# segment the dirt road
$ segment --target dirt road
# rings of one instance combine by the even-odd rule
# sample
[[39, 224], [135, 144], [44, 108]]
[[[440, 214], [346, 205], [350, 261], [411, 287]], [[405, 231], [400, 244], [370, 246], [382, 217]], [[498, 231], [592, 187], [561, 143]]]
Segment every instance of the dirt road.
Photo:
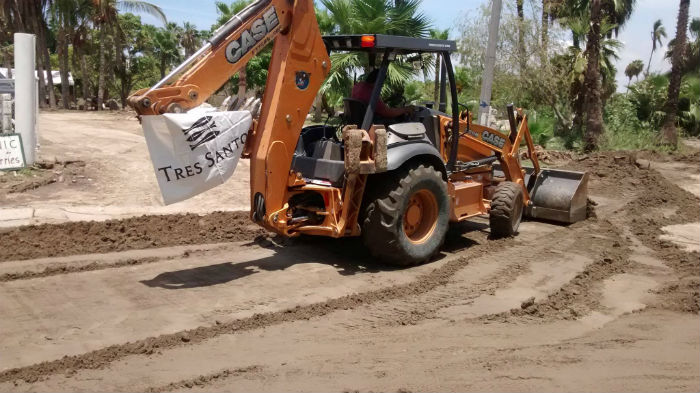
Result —
[[[39, 160], [50, 167], [35, 176], [28, 190], [17, 190], [11, 175], [0, 174], [0, 227], [85, 220], [100, 220], [137, 216], [147, 212], [151, 214], [208, 213], [219, 210], [233, 211], [249, 209], [248, 160], [241, 160], [234, 179], [226, 184], [186, 201], [163, 207], [158, 187], [141, 128], [133, 113], [115, 112], [45, 111], [40, 114], [38, 129], [40, 140]], [[2, 187], [5, 182], [11, 183], [6, 187]]]
[[[303, 239], [288, 241], [268, 237], [238, 213], [133, 218], [129, 220], [22, 227], [0, 235], [0, 391], [565, 391], [700, 391], [698, 316], [700, 309], [700, 254], [686, 247], [700, 227], [700, 201], [688, 179], [698, 178], [700, 156], [697, 152], [684, 157], [619, 153], [578, 157], [557, 165], [591, 172], [590, 192], [596, 216], [568, 227], [525, 221], [517, 238], [489, 240], [487, 223], [481, 219], [451, 228], [442, 255], [431, 263], [408, 269], [393, 269], [370, 259], [357, 240]], [[690, 240], [678, 236], [677, 227], [685, 227]]]

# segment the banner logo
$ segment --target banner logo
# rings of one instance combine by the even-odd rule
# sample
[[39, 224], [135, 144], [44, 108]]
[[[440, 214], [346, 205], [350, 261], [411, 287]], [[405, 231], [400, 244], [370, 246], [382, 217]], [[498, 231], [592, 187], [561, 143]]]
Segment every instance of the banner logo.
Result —
[[221, 132], [218, 128], [212, 116], [205, 116], [194, 122], [191, 127], [182, 130], [182, 131], [186, 138], [187, 142], [194, 143], [188, 146], [193, 150], [205, 143], [215, 139]]

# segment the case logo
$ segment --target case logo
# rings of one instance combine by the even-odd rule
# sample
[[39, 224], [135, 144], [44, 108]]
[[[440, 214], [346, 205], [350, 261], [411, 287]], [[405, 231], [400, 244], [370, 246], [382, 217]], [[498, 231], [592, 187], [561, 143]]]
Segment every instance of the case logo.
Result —
[[503, 148], [505, 144], [505, 139], [495, 134], [493, 134], [488, 131], [484, 131], [481, 135], [481, 137], [483, 141], [499, 148]]
[[226, 58], [229, 63], [235, 64], [255, 46], [269, 35], [279, 24], [279, 22], [275, 8], [273, 6], [264, 12], [261, 18], [254, 20], [250, 27], [244, 30], [239, 37], [228, 44], [226, 48]]

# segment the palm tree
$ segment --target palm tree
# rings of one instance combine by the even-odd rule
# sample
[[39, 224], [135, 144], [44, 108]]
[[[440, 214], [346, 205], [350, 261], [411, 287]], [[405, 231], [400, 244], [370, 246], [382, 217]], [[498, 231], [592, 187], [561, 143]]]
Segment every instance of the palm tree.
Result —
[[[216, 23], [211, 29], [215, 29], [229, 21], [232, 17], [240, 12], [254, 0], [236, 0], [230, 4], [219, 2], [216, 3], [217, 12], [219, 16]], [[238, 92], [237, 94], [239, 102], [242, 102], [247, 92], [247, 64], [244, 68], [243, 66], [238, 73], [239, 78], [238, 87]]]
[[[439, 102], [439, 84], [441, 69], [442, 71], [441, 56], [436, 54], [436, 61], [434, 77], [435, 80], [434, 85], [433, 100], [437, 106]], [[439, 30], [441, 29], [430, 29], [430, 38], [436, 39], [447, 40], [449, 36], [449, 29]]]
[[[553, 60], [558, 64], [557, 68], [568, 75], [569, 94], [573, 112], [572, 124], [577, 131], [582, 129], [585, 121], [587, 90], [585, 81], [589, 59], [589, 45], [587, 39], [590, 28], [588, 16], [584, 14], [577, 18], [571, 17], [561, 18], [562, 23], [570, 29], [573, 37], [573, 45], [570, 46], [565, 54], [555, 56]], [[614, 34], [615, 25], [604, 21], [600, 26], [601, 39], [599, 45], [599, 69], [598, 74], [601, 81], [601, 91], [610, 92], [615, 91], [614, 83], [616, 71], [614, 65], [614, 60], [618, 59], [617, 53], [622, 47], [622, 42], [610, 37]], [[605, 95], [601, 94], [601, 104], [605, 99]], [[584, 46], [585, 50], [580, 49]]]
[[74, 29], [73, 42], [72, 40], [74, 63], [74, 69], [80, 69], [80, 83], [82, 90], [82, 95], [84, 102], [84, 110], [89, 110], [90, 90], [90, 75], [88, 71], [87, 58], [87, 54], [90, 53], [89, 42], [89, 37], [93, 31], [90, 25], [92, 9], [91, 0], [79, 0], [79, 7], [77, 11], [77, 23]]
[[570, 18], [580, 18], [588, 16], [590, 23], [586, 38], [587, 65], [584, 83], [585, 91], [584, 106], [586, 110], [586, 131], [584, 137], [584, 151], [590, 151], [597, 148], [599, 138], [603, 132], [603, 120], [600, 64], [601, 40], [605, 38], [600, 26], [605, 21], [613, 24], [615, 33], [629, 18], [636, 0], [567, 0], [567, 7]]
[[52, 68], [50, 58], [50, 54], [47, 43], [48, 42], [49, 30], [46, 21], [45, 14], [50, 4], [50, 0], [28, 0], [24, 1], [15, 1], [15, 6], [10, 8], [13, 10], [15, 22], [15, 31], [32, 33], [37, 36], [37, 70], [39, 75], [43, 76], [45, 70], [47, 78], [39, 78], [38, 86], [40, 92], [45, 92], [39, 101], [41, 107], [45, 107], [45, 95], [48, 94], [50, 107], [55, 109], [56, 103], [55, 93], [53, 89]]
[[638, 59], [629, 63], [625, 69], [625, 74], [628, 78], [628, 83], [627, 88], [628, 90], [631, 83], [631, 79], [634, 77], [638, 78], [639, 74], [643, 71], [643, 60]]
[[[700, 71], [700, 18], [693, 18], [690, 22], [688, 31], [689, 39], [683, 52], [683, 74], [693, 72], [697, 75]], [[669, 41], [667, 47], [668, 49], [665, 55], [665, 59], [672, 59], [675, 43], [675, 38]]]
[[[69, 109], [71, 99], [68, 81], [69, 71], [69, 44], [81, 42], [77, 35], [79, 29], [85, 29], [88, 15], [90, 11], [90, 3], [86, 0], [54, 0], [50, 8], [50, 14], [52, 22], [56, 27], [57, 35], [57, 52], [59, 60], [59, 68], [62, 82], [61, 85], [62, 105], [64, 109]], [[73, 57], [76, 58], [76, 53], [77, 47], [73, 44]], [[81, 78], [83, 84], [86, 83]]]
[[664, 142], [672, 146], [676, 147], [678, 138], [676, 126], [676, 120], [678, 108], [678, 102], [683, 65], [683, 53], [686, 43], [686, 34], [688, 23], [688, 16], [690, 0], [680, 0], [676, 31], [675, 44], [672, 59], [672, 67], [668, 90], [668, 96], [665, 107], [666, 116], [662, 130]]
[[108, 66], [106, 55], [106, 46], [107, 36], [109, 32], [115, 32], [118, 24], [118, 8], [130, 12], [140, 12], [152, 15], [159, 19], [165, 24], [167, 20], [161, 8], [149, 2], [142, 0], [92, 0], [96, 8], [95, 17], [95, 23], [99, 28], [99, 64], [98, 93], [97, 102], [98, 110], [102, 110], [102, 106], [106, 93], [106, 78]]
[[587, 90], [585, 105], [587, 110], [586, 127], [584, 150], [589, 152], [597, 148], [599, 138], [603, 131], [603, 124], [600, 73], [599, 67], [600, 45], [600, 27], [602, 19], [601, 6], [601, 0], [592, 0], [590, 6], [591, 23], [587, 41], [588, 63], [584, 85]]
[[[414, 37], [425, 37], [429, 35], [431, 26], [427, 17], [418, 10], [422, 0], [405, 0], [395, 4], [390, 0], [321, 0], [322, 5], [328, 10], [335, 25], [333, 34], [358, 34], [369, 33], [398, 35]], [[376, 67], [378, 59], [374, 56], [363, 53], [352, 52], [348, 53], [332, 53], [331, 58], [331, 67], [330, 72], [322, 87], [323, 92], [332, 92], [334, 96], [339, 97], [347, 96], [354, 81], [353, 76], [358, 69], [362, 69], [366, 72]], [[402, 85], [416, 73], [411, 66], [398, 59], [390, 63], [387, 75], [387, 87]]]
[[649, 75], [650, 70], [650, 66], [652, 59], [654, 53], [657, 48], [657, 42], [661, 47], [662, 43], [661, 38], [667, 38], [666, 32], [661, 20], [659, 19], [654, 22], [653, 27], [651, 34], [652, 42], [652, 47], [647, 68], [645, 75]]
[[189, 57], [196, 52], [202, 41], [200, 32], [197, 30], [196, 26], [189, 22], [183, 22], [180, 32], [180, 44], [184, 48], [186, 57]]
[[154, 53], [159, 61], [159, 67], [161, 79], [165, 77], [168, 67], [180, 59], [179, 44], [178, 36], [180, 31], [179, 26], [173, 23], [168, 23], [166, 27], [158, 29], [153, 37]]
[[518, 21], [518, 57], [521, 75], [524, 74], [527, 63], [526, 60], [526, 51], [524, 33], [524, 26], [525, 22], [524, 17], [524, 11], [523, 0], [516, 0], [516, 6]]

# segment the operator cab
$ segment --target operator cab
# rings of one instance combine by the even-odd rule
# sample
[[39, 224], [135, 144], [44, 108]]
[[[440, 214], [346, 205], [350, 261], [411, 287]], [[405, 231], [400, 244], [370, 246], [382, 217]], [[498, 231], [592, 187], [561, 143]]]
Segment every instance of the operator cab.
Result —
[[[392, 154], [393, 149], [409, 144], [426, 144], [422, 149], [441, 150], [439, 116], [453, 117], [454, 124], [458, 124], [458, 113], [453, 71], [450, 56], [456, 49], [455, 41], [417, 38], [377, 34], [365, 34], [363, 35], [339, 35], [322, 37], [328, 52], [360, 52], [366, 54], [370, 64], [379, 64], [377, 68], [378, 73], [368, 102], [348, 97], [343, 100], [342, 126], [353, 124], [362, 129], [367, 130], [374, 124], [383, 124], [387, 130], [387, 152], [391, 171], [392, 156], [399, 160], [403, 154], [398, 153], [398, 149]], [[439, 76], [440, 102], [436, 105], [432, 102], [414, 106], [412, 113], [391, 119], [379, 117], [375, 113], [387, 75], [390, 63], [400, 60], [408, 63], [415, 59], [422, 59], [423, 53], [441, 56], [442, 69]], [[344, 180], [344, 154], [342, 141], [338, 140], [339, 128], [327, 125], [308, 126], [303, 129], [294, 156], [292, 167], [296, 172], [300, 172], [307, 181], [321, 185], [341, 187]], [[452, 97], [452, 115], [446, 114], [447, 102], [446, 86], [449, 78]]]

